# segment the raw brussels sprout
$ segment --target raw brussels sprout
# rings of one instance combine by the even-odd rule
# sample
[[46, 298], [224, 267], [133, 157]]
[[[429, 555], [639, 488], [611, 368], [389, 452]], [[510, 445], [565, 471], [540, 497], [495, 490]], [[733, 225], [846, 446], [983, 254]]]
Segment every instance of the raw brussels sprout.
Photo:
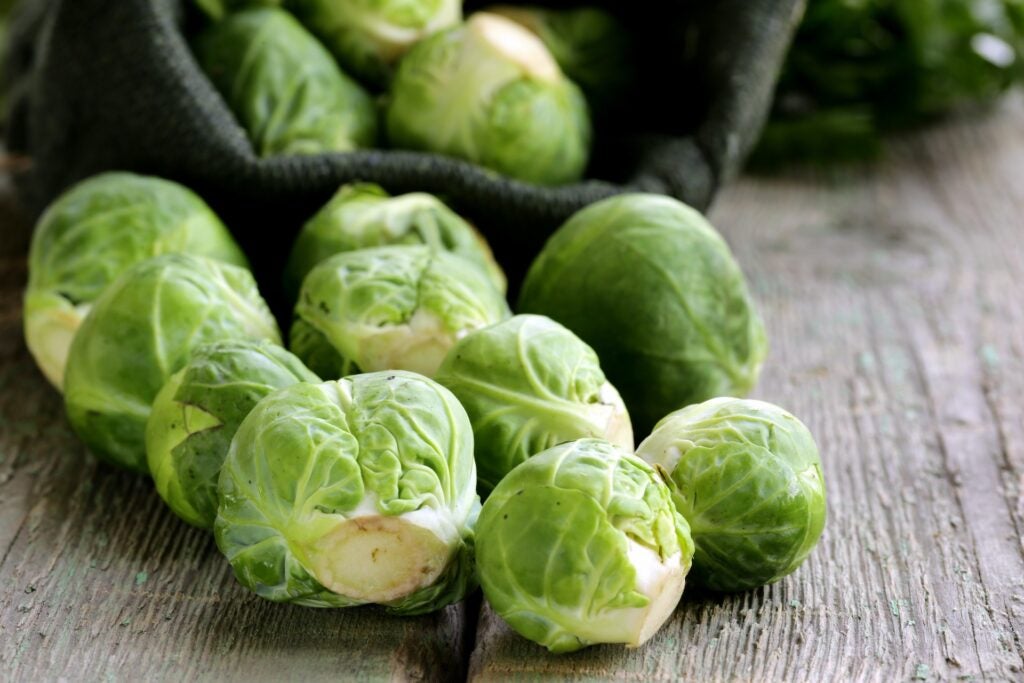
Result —
[[479, 267], [449, 252], [436, 252], [426, 246], [392, 246], [341, 253], [317, 265], [305, 278], [296, 308], [290, 339], [291, 349], [320, 377], [335, 378], [362, 371], [402, 369], [433, 375], [456, 340], [471, 331], [505, 319], [511, 315], [506, 302]]
[[581, 88], [598, 110], [621, 94], [635, 76], [631, 33], [615, 17], [604, 10], [592, 7], [583, 7], [568, 9], [552, 9], [543, 7], [499, 5], [486, 10], [516, 22], [536, 34], [548, 49], [566, 75]]
[[296, 357], [279, 345], [266, 341], [230, 340], [201, 346], [193, 354], [188, 363], [168, 380], [155, 399], [145, 432], [147, 462], [159, 495], [179, 517], [200, 528], [212, 528], [217, 510], [217, 482], [221, 466], [238, 426], [259, 400], [277, 389], [300, 382], [319, 383], [320, 379], [306, 368]]
[[60, 391], [63, 386], [64, 369], [72, 340], [94, 301], [111, 281], [133, 264], [162, 253], [189, 252], [246, 267], [246, 258], [219, 219], [197, 195], [181, 185], [159, 178], [114, 172], [98, 175], [77, 184], [52, 203], [35, 226], [29, 258], [29, 278], [24, 305], [24, 327], [27, 346], [47, 379]]
[[146, 472], [145, 428], [153, 400], [171, 375], [184, 366], [193, 350], [205, 343], [233, 338], [280, 341], [276, 324], [249, 271], [208, 259], [184, 254], [165, 254], [134, 265], [111, 283], [95, 303], [76, 336], [70, 350], [65, 379], [65, 404], [71, 426], [87, 446], [102, 460], [140, 472]]
[[609, 378], [624, 397], [636, 431], [646, 433], [660, 417], [673, 410], [718, 395], [745, 394], [755, 384], [767, 348], [766, 337], [743, 276], [725, 241], [698, 212], [671, 198], [648, 194], [631, 194], [605, 199], [578, 212], [550, 238], [526, 276], [519, 302], [520, 311], [546, 314], [570, 328], [595, 349]]
[[463, 158], [520, 180], [549, 185], [579, 180], [589, 159], [590, 125], [585, 101], [576, 85], [567, 79], [541, 41], [521, 26], [495, 14], [477, 13], [464, 24], [418, 43], [402, 61], [395, 78], [386, 122], [392, 146], [435, 152]]
[[598, 439], [584, 439], [554, 447], [523, 462], [503, 479], [485, 502], [477, 526], [477, 562], [481, 585], [493, 609], [522, 635], [556, 652], [570, 652], [596, 643], [621, 643], [636, 647], [651, 637], [670, 616], [681, 596], [694, 551], [687, 522], [674, 510], [669, 490], [657, 472], [640, 459]]
[[449, 251], [475, 263], [485, 271], [497, 289], [503, 293], [507, 287], [504, 274], [495, 261], [487, 244], [474, 228], [432, 195], [424, 193], [414, 193], [391, 197], [376, 184], [361, 183], [343, 186], [327, 204], [304, 226], [295, 243], [285, 273], [285, 286], [294, 300], [304, 278], [318, 263], [338, 253], [371, 247], [402, 244], [426, 244], [435, 249]]
[[758, 401], [729, 398], [718, 398], [682, 409], [664, 418], [638, 449], [637, 455], [668, 472], [676, 508], [689, 522], [696, 547], [693, 576], [698, 583], [718, 591], [740, 591], [772, 583], [794, 571], [804, 561], [822, 534], [826, 515], [824, 482], [817, 447], [808, 429], [791, 414], [774, 405]]
[[238, 12], [213, 25], [198, 37], [195, 48], [199, 62], [248, 135], [259, 156], [339, 152], [373, 146], [376, 135], [376, 111], [372, 99], [361, 86], [341, 71], [324, 47], [285, 11], [272, 8], [258, 8]]
[[354, 376], [317, 385], [297, 384], [277, 391], [258, 403], [238, 429], [222, 469], [219, 483], [220, 505], [214, 529], [218, 545], [229, 560], [239, 581], [264, 598], [313, 606], [342, 607], [370, 603], [384, 604], [394, 613], [413, 614], [428, 612], [461, 599], [473, 585], [472, 526], [480, 509], [475, 487], [472, 431], [464, 411], [452, 394], [435, 382], [414, 373], [391, 371]]
[[462, 18], [462, 0], [289, 0], [289, 6], [306, 26], [322, 40], [344, 69], [366, 82], [384, 86], [390, 78], [394, 64], [416, 43], [430, 35], [459, 23]]
[[544, 316], [520, 315], [493, 326], [472, 332], [456, 343], [438, 371], [436, 379], [452, 391], [466, 409], [474, 429], [480, 492], [486, 493], [516, 466], [531, 456], [561, 443], [586, 437], [601, 437], [631, 452], [635, 446], [628, 413], [616, 389], [607, 381], [594, 351], [568, 329]]

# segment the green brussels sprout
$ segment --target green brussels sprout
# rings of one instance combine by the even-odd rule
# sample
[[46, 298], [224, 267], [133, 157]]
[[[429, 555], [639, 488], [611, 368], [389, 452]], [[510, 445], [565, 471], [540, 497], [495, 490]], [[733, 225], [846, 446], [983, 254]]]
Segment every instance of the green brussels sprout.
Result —
[[615, 17], [604, 10], [592, 7], [583, 7], [568, 9], [554, 9], [532, 6], [512, 6], [502, 5], [489, 8], [487, 12], [498, 14], [518, 23], [537, 35], [548, 49], [566, 75], [580, 87], [597, 110], [610, 103], [625, 90], [635, 76], [635, 69], [631, 34]]
[[629, 415], [616, 389], [607, 381], [594, 351], [568, 329], [544, 316], [519, 315], [498, 324], [469, 333], [452, 347], [436, 375], [436, 380], [451, 390], [464, 406], [473, 424], [480, 491], [485, 494], [516, 466], [531, 456], [561, 443], [586, 437], [601, 437], [632, 453], [634, 445]]
[[477, 527], [477, 564], [481, 584], [491, 606], [516, 632], [556, 653], [569, 652], [597, 643], [621, 643], [636, 647], [650, 638], [671, 615], [681, 596], [694, 549], [686, 521], [674, 509], [669, 489], [656, 471], [638, 458], [598, 439], [584, 439], [556, 446], [525, 461], [500, 481], [484, 504]]
[[168, 380], [156, 397], [146, 427], [145, 437], [147, 462], [159, 495], [177, 515], [189, 523], [202, 528], [212, 528], [217, 510], [217, 483], [220, 469], [238, 426], [259, 400], [277, 389], [300, 382], [319, 383], [320, 379], [306, 368], [296, 357], [282, 347], [269, 341], [230, 340], [208, 344], [197, 348], [188, 363]]
[[360, 375], [316, 385], [297, 384], [276, 391], [258, 403], [238, 429], [222, 468], [219, 483], [220, 504], [215, 526], [217, 544], [233, 566], [238, 581], [264, 598], [312, 606], [341, 607], [370, 603], [386, 605], [394, 614], [426, 613], [460, 600], [473, 585], [472, 528], [480, 506], [475, 490], [472, 431], [464, 411], [452, 394], [435, 382], [414, 373], [391, 371]]
[[246, 258], [219, 219], [197, 195], [181, 185], [159, 178], [114, 172], [94, 176], [72, 187], [49, 206], [35, 227], [29, 257], [29, 280], [24, 299], [24, 325], [26, 344], [44, 375], [60, 391], [63, 386], [64, 370], [72, 340], [94, 301], [113, 279], [133, 264], [162, 253], [188, 252], [247, 267]]
[[249, 271], [209, 259], [183, 254], [165, 254], [134, 265], [108, 286], [82, 324], [71, 347], [65, 376], [65, 405], [72, 429], [101, 460], [143, 473], [147, 472], [145, 428], [155, 398], [170, 376], [184, 366], [193, 350], [205, 343], [234, 338], [280, 341], [276, 324]]
[[804, 561], [822, 534], [826, 516], [825, 489], [817, 447], [808, 429], [793, 415], [774, 405], [758, 401], [729, 398], [718, 398], [682, 409], [665, 417], [637, 449], [637, 454], [668, 474], [676, 508], [689, 522], [696, 547], [693, 576], [698, 583], [717, 591], [741, 591], [772, 583], [793, 572]]
[[288, 5], [305, 25], [322, 40], [344, 69], [366, 82], [384, 86], [391, 77], [394, 64], [416, 43], [430, 35], [460, 23], [462, 18], [462, 0], [289, 0]]
[[586, 103], [577, 86], [564, 76], [552, 56], [536, 36], [514, 22], [496, 15], [478, 12], [463, 25], [438, 34], [417, 44], [401, 63], [393, 84], [391, 101], [387, 113], [387, 128], [392, 146], [434, 152], [462, 158], [520, 180], [547, 185], [566, 183], [580, 179], [589, 156], [590, 126]]
[[373, 146], [376, 136], [376, 108], [368, 93], [357, 83], [341, 71], [325, 48], [287, 12], [272, 8], [257, 8], [238, 12], [211, 26], [198, 37], [194, 48], [201, 66], [247, 133], [257, 153], [262, 156], [340, 152]]
[[595, 349], [609, 378], [622, 394], [637, 431], [645, 434], [661, 416], [675, 409], [719, 395], [745, 394], [755, 384], [767, 347], [765, 333], [741, 271], [724, 240], [698, 212], [673, 199], [652, 194], [632, 194], [608, 198], [579, 211], [551, 237], [527, 273], [518, 303], [521, 311], [547, 315], [567, 326]]
[[379, 186], [367, 182], [342, 187], [334, 196], [302, 229], [293, 247], [285, 272], [285, 286], [291, 296], [296, 297], [303, 279], [318, 263], [338, 253], [371, 247], [404, 244], [426, 244], [435, 249], [449, 251], [475, 263], [485, 271], [496, 288], [504, 294], [506, 282], [503, 272], [494, 260], [488, 245], [474, 228], [435, 197], [425, 193], [414, 193], [391, 197]]
[[320, 263], [305, 278], [296, 308], [290, 339], [291, 350], [321, 377], [334, 378], [356, 373], [390, 369], [404, 369], [432, 376], [456, 340], [471, 331], [510, 317], [507, 303], [479, 267], [449, 252], [437, 252], [426, 246], [391, 246], [341, 253]]

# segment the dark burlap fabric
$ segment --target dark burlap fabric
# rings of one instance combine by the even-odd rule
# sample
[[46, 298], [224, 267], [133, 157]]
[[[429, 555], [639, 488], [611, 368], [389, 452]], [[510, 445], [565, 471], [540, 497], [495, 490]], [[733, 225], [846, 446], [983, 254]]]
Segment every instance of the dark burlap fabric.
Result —
[[357, 180], [376, 181], [393, 193], [418, 190], [437, 193], [478, 224], [515, 280], [551, 230], [577, 209], [602, 197], [631, 189], [668, 193], [702, 209], [707, 207], [720, 183], [736, 171], [760, 130], [782, 60], [804, 0], [695, 0], [657, 3], [637, 0], [631, 25], [634, 31], [651, 32], [639, 41], [645, 57], [638, 83], [644, 96], [624, 99], [623, 114], [598, 124], [592, 177], [607, 178], [554, 188], [537, 187], [499, 177], [470, 164], [430, 154], [383, 150], [305, 157], [258, 159], [227, 107], [192, 59], [185, 34], [197, 18], [183, 0], [24, 0], [9, 43], [6, 80], [9, 96], [8, 147], [31, 157], [31, 168], [18, 179], [26, 206], [36, 212], [72, 182], [106, 169], [125, 169], [172, 178], [194, 188], [223, 216], [264, 274], [279, 267], [297, 227], [342, 183]]

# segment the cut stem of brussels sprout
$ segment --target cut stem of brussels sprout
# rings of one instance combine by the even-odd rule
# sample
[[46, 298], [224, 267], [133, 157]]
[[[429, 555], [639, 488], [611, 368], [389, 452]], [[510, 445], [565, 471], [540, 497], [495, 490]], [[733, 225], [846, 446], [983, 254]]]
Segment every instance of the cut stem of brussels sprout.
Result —
[[473, 15], [467, 23], [467, 30], [483, 45], [488, 46], [502, 58], [519, 66], [527, 74], [537, 79], [553, 83], [562, 78], [562, 73], [553, 57], [538, 37], [518, 24], [494, 14], [480, 12]]
[[387, 603], [401, 598], [433, 584], [452, 560], [454, 546], [447, 544], [432, 531], [400, 517], [373, 515], [350, 518], [306, 548], [312, 571], [320, 583], [330, 590], [362, 602]]
[[636, 647], [649, 640], [668, 619], [677, 606], [684, 589], [688, 565], [683, 564], [681, 551], [663, 559], [653, 549], [627, 538], [629, 560], [636, 573], [636, 590], [651, 601], [646, 607], [624, 609], [620, 616], [624, 627], [623, 642], [629, 646]]
[[39, 368], [50, 383], [58, 389], [62, 389], [66, 360], [73, 341], [79, 327], [91, 308], [91, 303], [73, 305], [63, 297], [46, 292], [29, 292], [25, 296], [24, 319], [26, 343]]

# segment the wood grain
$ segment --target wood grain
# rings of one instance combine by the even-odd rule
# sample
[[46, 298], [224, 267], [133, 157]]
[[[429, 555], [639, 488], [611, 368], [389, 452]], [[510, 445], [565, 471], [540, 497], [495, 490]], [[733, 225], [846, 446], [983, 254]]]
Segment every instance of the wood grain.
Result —
[[688, 592], [672, 620], [648, 645], [635, 651], [603, 646], [558, 658], [520, 638], [484, 607], [469, 674], [476, 681], [532, 679], [750, 681], [1023, 680], [1024, 660], [1024, 216], [1024, 104], [1018, 95], [988, 119], [952, 123], [896, 143], [885, 162], [853, 169], [744, 180], [724, 193], [712, 215], [747, 271], [765, 316], [772, 347], [757, 397], [779, 403], [804, 419], [819, 440], [828, 487], [828, 524], [822, 542], [804, 566], [778, 584], [744, 594], [722, 597]]
[[426, 617], [401, 619], [369, 609], [319, 610], [264, 602], [237, 585], [209, 535], [183, 523], [165, 508], [148, 479], [99, 465], [76, 440], [64, 417], [62, 401], [37, 371], [22, 342], [20, 299], [26, 276], [24, 260], [28, 232], [24, 221], [11, 213], [9, 199], [0, 210], [0, 383], [0, 681], [78, 680], [357, 681], [394, 680], [438, 681], [463, 679], [477, 603], [463, 604]]
[[95, 464], [69, 432], [60, 400], [36, 371], [21, 341], [20, 304], [27, 230], [5, 201], [0, 206], [0, 678], [13, 680], [180, 679], [215, 680], [457, 680], [468, 676], [475, 680], [754, 680], [759, 681], [1024, 680], [1024, 149], [1024, 101], [1019, 95], [982, 121], [954, 122], [898, 142], [886, 161], [870, 166], [742, 180], [724, 194], [713, 216], [750, 276], [771, 336], [772, 349], [757, 396], [783, 405], [802, 417], [818, 437], [829, 487], [829, 522], [822, 542], [802, 569], [772, 587], [726, 597], [688, 592], [670, 623], [643, 649], [601, 647], [557, 658], [518, 637], [484, 607], [474, 634], [475, 606], [454, 607], [434, 616], [404, 621], [367, 610], [316, 610], [264, 603], [238, 587], [207, 535], [185, 526], [164, 509], [148, 481]]

